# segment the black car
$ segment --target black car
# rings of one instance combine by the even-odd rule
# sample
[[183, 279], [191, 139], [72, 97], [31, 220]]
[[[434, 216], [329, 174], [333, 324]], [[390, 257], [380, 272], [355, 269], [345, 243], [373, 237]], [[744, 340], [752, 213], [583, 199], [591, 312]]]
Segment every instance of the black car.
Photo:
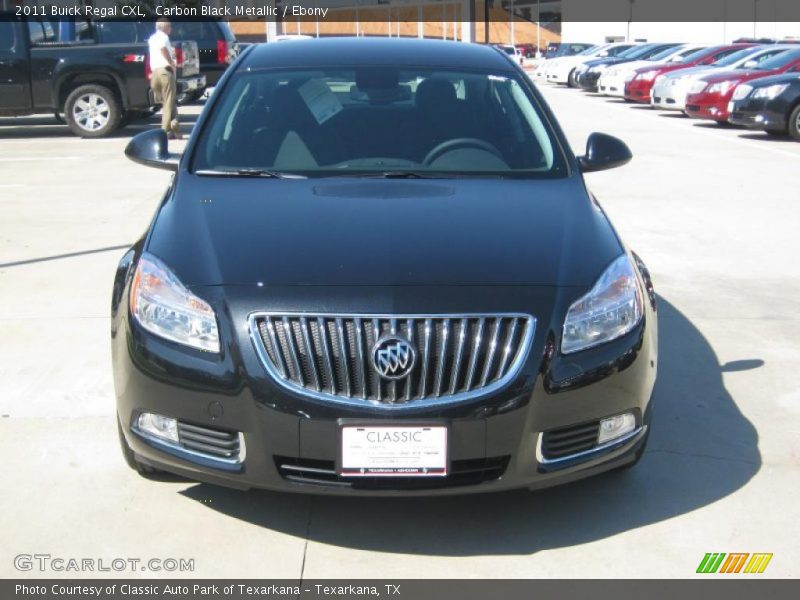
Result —
[[519, 66], [501, 52], [486, 46], [426, 40], [340, 38], [251, 46], [233, 63], [207, 104], [181, 157], [170, 153], [162, 130], [143, 132], [131, 141], [125, 153], [135, 161], [176, 172], [147, 232], [120, 260], [113, 289], [111, 339], [121, 445], [129, 465], [143, 473], [161, 470], [225, 486], [339, 494], [420, 494], [477, 492], [552, 485], [631, 465], [641, 457], [648, 434], [657, 361], [656, 299], [647, 269], [619, 238], [596, 199], [587, 191], [582, 173], [624, 165], [632, 156], [621, 140], [592, 133], [584, 156], [575, 158], [549, 107]]
[[607, 57], [586, 62], [576, 75], [576, 81], [583, 90], [593, 92], [598, 91], [598, 81], [604, 70], [614, 65], [635, 61], [653, 59], [657, 60], [664, 56], [668, 55], [681, 44], [675, 43], [649, 43], [634, 46], [614, 57]]
[[756, 79], [739, 85], [735, 90], [728, 109], [730, 123], [756, 129], [761, 129], [772, 135], [788, 135], [800, 142], [800, 71]]

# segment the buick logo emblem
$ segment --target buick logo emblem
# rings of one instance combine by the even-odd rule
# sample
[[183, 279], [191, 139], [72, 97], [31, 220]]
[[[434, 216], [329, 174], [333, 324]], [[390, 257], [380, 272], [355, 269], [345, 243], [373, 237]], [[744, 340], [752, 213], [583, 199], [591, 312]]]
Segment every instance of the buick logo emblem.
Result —
[[381, 377], [394, 380], [401, 379], [407, 376], [413, 368], [416, 360], [416, 353], [410, 342], [403, 338], [395, 335], [389, 335], [379, 338], [373, 346], [371, 355], [373, 367]]

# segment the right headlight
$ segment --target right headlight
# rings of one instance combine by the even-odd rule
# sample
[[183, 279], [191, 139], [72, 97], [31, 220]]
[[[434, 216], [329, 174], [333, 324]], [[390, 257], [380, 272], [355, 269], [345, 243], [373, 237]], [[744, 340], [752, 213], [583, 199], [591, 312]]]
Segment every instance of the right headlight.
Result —
[[220, 351], [219, 335], [215, 314], [210, 305], [187, 289], [169, 269], [166, 265], [153, 255], [145, 253], [140, 258], [132, 282], [130, 296], [130, 310], [135, 319], [147, 330], [160, 337], [201, 350], [217, 353]]
[[612, 262], [600, 277], [591, 290], [571, 305], [564, 322], [561, 346], [562, 353], [567, 354], [590, 348], [615, 339], [629, 332], [641, 321], [643, 313], [643, 301], [641, 291], [634, 268], [627, 254], [623, 254]]
[[[761, 98], [772, 99], [779, 95], [789, 87], [788, 83], [784, 84], [776, 84], [765, 87], [757, 88], [753, 95], [754, 98]], [[742, 86], [738, 86], [736, 92]]]

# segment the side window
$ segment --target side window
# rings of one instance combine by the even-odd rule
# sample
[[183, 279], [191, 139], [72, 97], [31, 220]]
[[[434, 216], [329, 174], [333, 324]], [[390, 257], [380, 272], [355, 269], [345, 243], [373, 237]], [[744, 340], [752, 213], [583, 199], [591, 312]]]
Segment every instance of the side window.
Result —
[[759, 64], [762, 62], [771, 58], [782, 52], [782, 50], [776, 50], [776, 51], [765, 53], [755, 59]]
[[137, 36], [137, 23], [130, 21], [100, 21], [97, 23], [98, 31], [98, 37], [102, 43], [135, 43], [138, 41]]
[[28, 27], [31, 45], [35, 45], [41, 43], [45, 40], [45, 34], [44, 29], [41, 22], [37, 21], [29, 20], [27, 23]]
[[75, 38], [77, 41], [88, 42], [93, 42], [95, 39], [95, 33], [93, 24], [86, 20], [79, 20], [75, 22]]
[[15, 49], [16, 40], [15, 39], [15, 32], [13, 23], [9, 21], [0, 21], [0, 52], [5, 51], [11, 51]]

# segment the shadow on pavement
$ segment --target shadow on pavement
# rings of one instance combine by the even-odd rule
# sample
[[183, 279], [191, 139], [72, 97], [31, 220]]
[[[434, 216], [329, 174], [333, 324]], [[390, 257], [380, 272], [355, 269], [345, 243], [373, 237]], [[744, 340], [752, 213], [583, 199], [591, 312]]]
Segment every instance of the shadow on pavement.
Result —
[[764, 361], [747, 357], [721, 366], [711, 346], [696, 327], [669, 303], [661, 299], [659, 315], [660, 335], [660, 359], [658, 381], [654, 394], [656, 405], [650, 447], [637, 467], [538, 492], [519, 491], [499, 494], [430, 498], [348, 498], [299, 496], [260, 491], [238, 492], [200, 483], [180, 492], [209, 508], [265, 528], [332, 545], [372, 551], [447, 556], [529, 554], [548, 549], [586, 543], [684, 514], [716, 502], [745, 486], [761, 466], [757, 431], [741, 413], [722, 382], [721, 372], [758, 368]]
[[764, 132], [750, 132], [741, 134], [737, 137], [744, 139], [749, 139], [763, 141], [769, 141], [794, 144], [799, 143], [788, 135], [771, 135]]
[[[66, 124], [59, 123], [53, 116], [38, 116], [11, 118], [0, 117], [0, 140], [7, 139], [69, 138], [82, 139], [74, 134]], [[138, 119], [125, 126], [121, 127], [102, 139], [131, 137], [143, 131], [160, 126], [160, 112], [154, 115], [143, 119]], [[179, 118], [184, 136], [189, 133], [200, 116], [196, 114], [181, 114], [179, 106]], [[94, 140], [86, 139], [87, 143]]]

